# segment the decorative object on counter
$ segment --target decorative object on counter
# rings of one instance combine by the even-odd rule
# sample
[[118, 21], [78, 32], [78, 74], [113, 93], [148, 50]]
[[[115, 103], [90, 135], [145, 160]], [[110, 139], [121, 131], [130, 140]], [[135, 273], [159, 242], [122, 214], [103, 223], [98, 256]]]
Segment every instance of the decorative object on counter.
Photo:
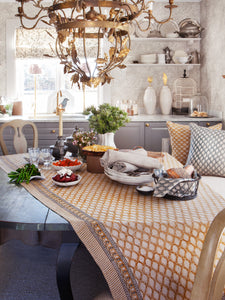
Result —
[[172, 101], [172, 97], [171, 92], [168, 86], [167, 85], [167, 76], [164, 72], [163, 74], [163, 82], [164, 84], [160, 92], [160, 105], [161, 111], [163, 115], [169, 115], [171, 113]]
[[41, 68], [37, 65], [39, 64], [34, 64], [30, 65], [29, 73], [33, 75], [34, 75], [34, 118], [36, 118], [37, 104], [36, 88], [37, 82], [37, 75], [40, 75], [42, 72]]
[[202, 95], [199, 93], [198, 93], [192, 97], [192, 99], [191, 103], [192, 103], [189, 113], [191, 117], [208, 117], [208, 100], [206, 96]]
[[172, 58], [170, 52], [171, 51], [169, 47], [164, 48], [163, 50], [165, 53], [165, 63], [168, 64], [172, 61]]
[[201, 32], [204, 30], [197, 21], [190, 18], [187, 18], [183, 20], [179, 23], [179, 32], [178, 32], [181, 37], [186, 38], [195, 38], [199, 37]]
[[61, 103], [58, 107], [59, 122], [59, 136], [62, 137], [63, 135], [63, 114], [64, 108], [63, 110]]
[[192, 98], [197, 92], [197, 84], [195, 80], [187, 76], [186, 70], [184, 70], [183, 77], [181, 78], [176, 79], [173, 84], [173, 102], [172, 113], [178, 115], [185, 115], [189, 113], [190, 107], [192, 102]]
[[[111, 146], [116, 147], [113, 141], [113, 144], [112, 141], [112, 135], [114, 140], [114, 134], [119, 128], [123, 126], [130, 121], [128, 117], [128, 114], [122, 110], [118, 107], [109, 105], [108, 103], [105, 103], [96, 108], [93, 106], [91, 106], [84, 111], [84, 114], [90, 114], [89, 119], [88, 117], [90, 128], [91, 128], [97, 133], [100, 135], [111, 133], [110, 136], [105, 139], [104, 138], [104, 142], [111, 142], [105, 146]], [[99, 138], [103, 139], [103, 135]]]
[[14, 103], [13, 101], [12, 111], [12, 115], [23, 115], [23, 105], [22, 101], [15, 101]]
[[178, 36], [177, 32], [179, 31], [179, 27], [176, 21], [172, 19], [169, 20], [169, 21], [165, 23], [159, 24], [158, 31], [161, 33], [162, 37], [168, 37], [168, 35], [173, 34], [173, 37], [177, 37]]
[[145, 109], [147, 114], [151, 115], [155, 113], [156, 103], [156, 94], [154, 89], [151, 85], [153, 78], [152, 77], [148, 77], [149, 87], [147, 87], [144, 94], [144, 98], [143, 100]]
[[[36, 1], [24, 0], [17, 0], [19, 4], [17, 15], [20, 19], [21, 24], [24, 29], [32, 29], [38, 26], [40, 20], [51, 27], [53, 27], [57, 30], [55, 36], [49, 33], [55, 46], [52, 47], [53, 55], [57, 55], [64, 67], [64, 73], [71, 74], [71, 80], [73, 84], [92, 86], [97, 87], [99, 84], [110, 83], [111, 80], [110, 71], [117, 67], [124, 68], [123, 62], [130, 50], [129, 24], [137, 17], [141, 14], [145, 4], [143, 0], [130, 1], [131, 3], [120, 1], [89, 1], [85, 0], [81, 1], [77, 0], [71, 1], [64, 0], [58, 1], [52, 0], [47, 2], [43, 0]], [[111, 45], [108, 52], [102, 53], [101, 48], [101, 39], [104, 39]], [[85, 64], [80, 63], [83, 56]], [[27, 13], [32, 8], [31, 16]], [[173, 4], [168, 6], [172, 10]], [[95, 63], [93, 67], [93, 58], [95, 58]], [[27, 20], [33, 20], [28, 24]]]

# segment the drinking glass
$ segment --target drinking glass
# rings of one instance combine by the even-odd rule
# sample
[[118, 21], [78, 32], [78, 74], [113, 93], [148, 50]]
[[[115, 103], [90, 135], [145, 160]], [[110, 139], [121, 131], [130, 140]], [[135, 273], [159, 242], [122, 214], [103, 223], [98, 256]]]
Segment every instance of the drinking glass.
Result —
[[43, 148], [45, 149], [41, 149], [41, 156], [43, 160], [43, 165], [44, 163], [43, 169], [49, 169], [51, 168], [52, 156], [52, 149], [48, 148]]
[[39, 160], [40, 156], [40, 149], [38, 148], [28, 148], [29, 158], [30, 160], [30, 164], [34, 164], [38, 169]]

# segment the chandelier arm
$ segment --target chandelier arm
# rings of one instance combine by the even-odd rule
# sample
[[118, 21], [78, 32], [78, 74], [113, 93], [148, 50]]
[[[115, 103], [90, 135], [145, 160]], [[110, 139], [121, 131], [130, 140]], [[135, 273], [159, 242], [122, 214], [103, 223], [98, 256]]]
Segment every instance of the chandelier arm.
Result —
[[[27, 30], [31, 30], [35, 28], [41, 19], [42, 20], [44, 18], [46, 17], [44, 16], [43, 16], [39, 18], [38, 19], [32, 27], [29, 27], [25, 26], [23, 20], [21, 16], [20, 15], [20, 20], [22, 28], [26, 29]], [[47, 21], [46, 23], [49, 25], [50, 25]]]
[[152, 19], [159, 24], [163, 24], [169, 21], [170, 19], [171, 21], [172, 16], [172, 12], [173, 6], [170, 5], [170, 7], [168, 7], [170, 11], [169, 16], [168, 18], [162, 21], [157, 20], [153, 15], [151, 10], [149, 10], [149, 24], [151, 20]]
[[149, 30], [151, 26], [151, 24], [150, 20], [151, 20], [149, 17], [148, 21], [148, 25], [146, 29], [141, 28], [138, 21], [136, 20], [135, 19], [136, 25], [137, 25], [139, 30], [143, 32], [146, 31], [148, 31]]
[[[24, 18], [29, 20], [33, 20], [37, 19], [43, 10], [46, 10], [46, 8], [44, 8], [41, 6], [35, 6], [38, 7], [40, 9], [38, 13], [35, 16], [31, 17], [27, 15], [24, 11], [24, 6], [25, 2], [21, 2], [21, 6], [19, 7], [18, 8], [18, 14], [15, 15], [20, 17], [20, 18], [24, 17]], [[43, 16], [46, 17], [47, 17], [47, 15]], [[20, 0], [15, 0], [18, 1]]]

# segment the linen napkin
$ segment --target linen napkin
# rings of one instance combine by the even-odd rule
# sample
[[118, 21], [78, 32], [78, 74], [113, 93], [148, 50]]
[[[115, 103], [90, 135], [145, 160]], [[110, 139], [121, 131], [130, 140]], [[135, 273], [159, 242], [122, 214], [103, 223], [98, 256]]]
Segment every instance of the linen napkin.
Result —
[[134, 171], [140, 168], [147, 169], [147, 170], [156, 168], [157, 169], [162, 167], [161, 163], [156, 159], [147, 156], [147, 151], [143, 149], [139, 149], [127, 151], [116, 151], [109, 149], [103, 156], [100, 160], [102, 167], [109, 167], [116, 170], [120, 172], [125, 172]]

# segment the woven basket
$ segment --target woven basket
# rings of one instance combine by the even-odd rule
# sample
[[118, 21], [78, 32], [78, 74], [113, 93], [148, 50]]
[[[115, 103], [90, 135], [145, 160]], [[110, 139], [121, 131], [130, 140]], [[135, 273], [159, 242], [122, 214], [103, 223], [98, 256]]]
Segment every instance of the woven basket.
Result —
[[[199, 184], [199, 179], [200, 181], [201, 177], [198, 173], [197, 176], [195, 179], [186, 179], [177, 183], [170, 191], [169, 193], [164, 196], [164, 198], [174, 200], [189, 200], [194, 199], [197, 195], [198, 188]], [[159, 178], [155, 177], [155, 183], [157, 184]], [[172, 182], [175, 179], [169, 178], [167, 179]]]

